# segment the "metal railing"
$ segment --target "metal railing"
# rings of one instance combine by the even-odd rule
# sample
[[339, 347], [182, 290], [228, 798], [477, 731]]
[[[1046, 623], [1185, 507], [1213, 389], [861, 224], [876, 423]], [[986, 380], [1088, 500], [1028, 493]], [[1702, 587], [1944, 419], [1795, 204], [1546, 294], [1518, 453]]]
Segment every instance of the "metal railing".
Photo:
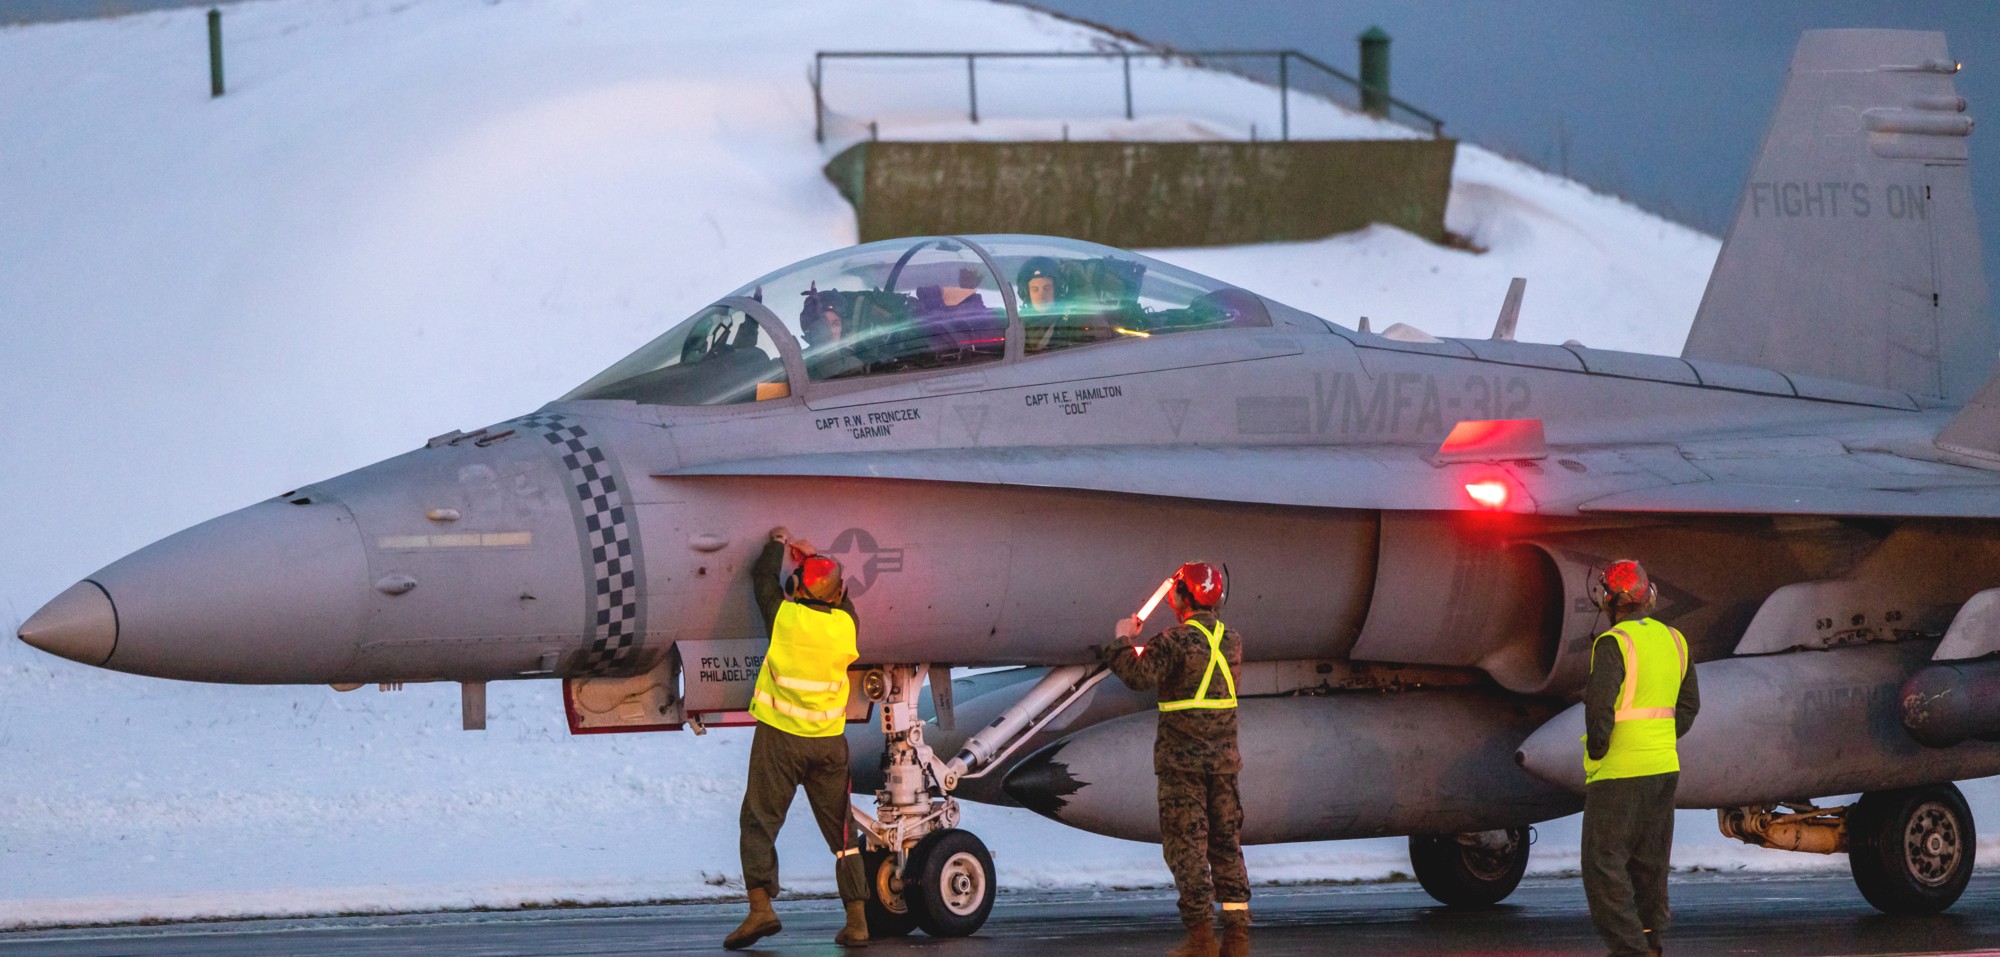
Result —
[[[1115, 50], [1089, 51], [816, 51], [809, 80], [815, 96], [815, 141], [825, 143], [827, 110], [824, 92], [825, 68], [828, 60], [962, 60], [965, 64], [969, 120], [979, 123], [978, 62], [984, 59], [1087, 59], [1121, 61], [1125, 119], [1134, 119], [1132, 60], [1183, 61], [1200, 67], [1212, 67], [1215, 60], [1275, 61], [1280, 117], [1280, 139], [1290, 140], [1290, 100], [1295, 87], [1294, 64], [1303, 69], [1306, 76], [1327, 79], [1353, 91], [1357, 100], [1353, 107], [1384, 119], [1398, 120], [1398, 113], [1409, 118], [1412, 126], [1427, 125], [1433, 138], [1442, 136], [1442, 119], [1409, 103], [1365, 87], [1360, 79], [1298, 50]], [[1362, 109], [1368, 103], [1385, 104], [1379, 111]], [[1248, 75], [1253, 81], [1270, 82], [1265, 76]]]

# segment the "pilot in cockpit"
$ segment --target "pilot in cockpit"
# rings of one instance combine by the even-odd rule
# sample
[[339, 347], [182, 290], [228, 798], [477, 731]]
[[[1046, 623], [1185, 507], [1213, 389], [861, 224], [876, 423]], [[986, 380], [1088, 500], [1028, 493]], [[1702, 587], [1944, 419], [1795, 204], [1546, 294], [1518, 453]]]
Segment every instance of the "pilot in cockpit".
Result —
[[1038, 256], [1028, 259], [1017, 272], [1016, 281], [1017, 299], [1024, 329], [1026, 348], [1029, 352], [1044, 351], [1053, 345], [1059, 348], [1068, 342], [1056, 342], [1058, 326], [1064, 325], [1065, 318], [1060, 302], [1068, 298], [1059, 266], [1051, 257]]
[[818, 290], [815, 283], [805, 294], [799, 323], [805, 344], [805, 357], [811, 378], [815, 380], [836, 379], [859, 372], [862, 367], [851, 346], [843, 343], [847, 316], [853, 298], [836, 290]]
[[1060, 283], [1059, 267], [1053, 259], [1042, 255], [1026, 260], [1017, 273], [1017, 292], [1021, 314], [1026, 315], [1045, 316], [1056, 314]]
[[1060, 263], [1051, 257], [1038, 256], [1026, 260], [1017, 272], [1016, 287], [1024, 329], [1026, 350], [1031, 353], [1116, 338], [1114, 316], [1105, 308], [1091, 308], [1082, 302], [1077, 290], [1080, 278], [1090, 271], [1077, 262]]

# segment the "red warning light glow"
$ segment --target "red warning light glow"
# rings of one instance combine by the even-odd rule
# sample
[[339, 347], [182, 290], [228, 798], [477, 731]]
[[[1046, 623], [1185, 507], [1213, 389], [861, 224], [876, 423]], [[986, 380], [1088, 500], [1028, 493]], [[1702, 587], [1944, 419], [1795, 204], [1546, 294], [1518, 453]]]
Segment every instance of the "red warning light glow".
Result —
[[1505, 483], [1496, 479], [1488, 479], [1465, 484], [1465, 491], [1476, 503], [1488, 509], [1498, 510], [1505, 507], [1509, 498], [1509, 490]]

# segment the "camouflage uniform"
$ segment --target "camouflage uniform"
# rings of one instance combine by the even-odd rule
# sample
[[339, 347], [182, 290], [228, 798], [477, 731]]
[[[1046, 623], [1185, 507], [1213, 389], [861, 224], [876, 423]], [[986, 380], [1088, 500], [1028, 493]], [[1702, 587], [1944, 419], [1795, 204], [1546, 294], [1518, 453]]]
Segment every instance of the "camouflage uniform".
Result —
[[[1163, 853], [1180, 893], [1178, 906], [1185, 925], [1207, 927], [1212, 920], [1212, 900], [1247, 904], [1251, 895], [1239, 841], [1243, 818], [1237, 779], [1241, 766], [1235, 709], [1193, 709], [1159, 713], [1154, 759], [1158, 785]], [[1210, 660], [1209, 641], [1194, 626], [1184, 623], [1145, 641], [1143, 655], [1122, 644], [1108, 652], [1105, 660], [1113, 674], [1135, 691], [1157, 689], [1161, 702], [1193, 699]], [[1240, 674], [1242, 637], [1235, 628], [1226, 628], [1221, 645], [1232, 671]], [[1222, 698], [1227, 691], [1219, 673], [1211, 682], [1208, 698]], [[1201, 611], [1191, 618], [1212, 629], [1218, 624], [1213, 614]]]

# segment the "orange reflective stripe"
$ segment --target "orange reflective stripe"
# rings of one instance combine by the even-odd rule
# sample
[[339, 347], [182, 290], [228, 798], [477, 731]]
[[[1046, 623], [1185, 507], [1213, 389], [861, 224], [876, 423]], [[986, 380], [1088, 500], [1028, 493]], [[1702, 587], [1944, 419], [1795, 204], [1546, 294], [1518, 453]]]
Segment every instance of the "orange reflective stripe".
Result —
[[1249, 908], [1249, 902], [1221, 902], [1221, 910], [1226, 911], [1247, 911]]
[[1613, 628], [1610, 633], [1615, 635], [1619, 643], [1625, 671], [1618, 701], [1618, 711], [1630, 710], [1635, 700], [1638, 687], [1638, 667], [1637, 652], [1631, 636], [1620, 628]]
[[1682, 635], [1662, 623], [1648, 618], [1621, 623], [1604, 632], [1600, 637], [1616, 637], [1626, 672], [1614, 700], [1614, 731], [1603, 759], [1594, 759], [1584, 754], [1585, 781], [1599, 781], [1679, 771], [1674, 701], [1686, 668], [1691, 666], [1691, 652]]

